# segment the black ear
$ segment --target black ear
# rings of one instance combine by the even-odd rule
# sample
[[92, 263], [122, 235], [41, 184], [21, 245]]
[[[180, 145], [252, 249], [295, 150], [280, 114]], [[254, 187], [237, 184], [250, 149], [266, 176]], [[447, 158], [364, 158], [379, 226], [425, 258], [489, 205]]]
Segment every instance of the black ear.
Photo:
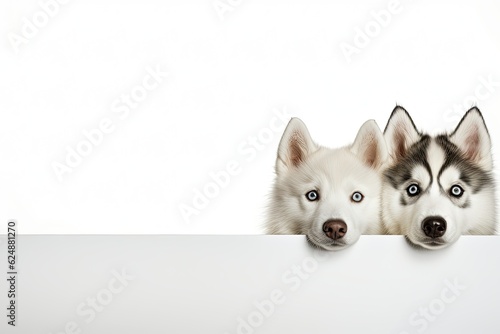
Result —
[[375, 120], [369, 120], [363, 124], [358, 133], [355, 140], [350, 149], [355, 154], [368, 166], [377, 169], [387, 160], [388, 156], [387, 147], [382, 133]]
[[281, 173], [292, 167], [297, 167], [304, 162], [307, 156], [317, 150], [318, 146], [313, 142], [306, 126], [299, 118], [292, 118], [288, 124], [281, 139], [278, 150], [278, 155], [276, 163], [276, 170], [277, 174]]
[[466, 158], [488, 170], [492, 170], [491, 142], [490, 137], [481, 113], [477, 107], [473, 107], [466, 113], [454, 131], [450, 136], [451, 141], [460, 148]]
[[421, 138], [421, 134], [414, 125], [414, 123], [409, 114], [404, 108], [397, 106], [393, 111], [384, 130], [384, 137], [386, 141], [389, 154], [391, 155], [393, 159], [399, 159], [405, 155], [409, 147], [410, 147]]

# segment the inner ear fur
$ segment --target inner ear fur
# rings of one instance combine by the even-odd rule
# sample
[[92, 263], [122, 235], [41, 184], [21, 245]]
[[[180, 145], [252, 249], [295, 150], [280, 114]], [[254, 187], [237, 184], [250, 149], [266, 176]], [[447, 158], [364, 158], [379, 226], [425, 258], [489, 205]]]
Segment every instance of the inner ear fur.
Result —
[[409, 113], [401, 106], [396, 106], [391, 115], [384, 131], [384, 137], [386, 141], [389, 154], [391, 156], [395, 159], [399, 159], [403, 157], [411, 146], [419, 140], [422, 136], [416, 127]]
[[359, 130], [354, 142], [351, 147], [351, 151], [359, 157], [368, 166], [375, 169], [380, 167], [388, 158], [388, 153], [387, 146], [382, 133], [375, 120], [366, 121]]

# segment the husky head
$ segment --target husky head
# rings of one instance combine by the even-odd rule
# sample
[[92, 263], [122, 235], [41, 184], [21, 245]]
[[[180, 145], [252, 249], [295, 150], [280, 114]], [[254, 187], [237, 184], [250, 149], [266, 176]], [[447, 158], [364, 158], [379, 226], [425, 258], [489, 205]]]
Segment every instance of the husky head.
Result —
[[380, 200], [381, 184], [380, 167], [386, 161], [388, 154], [382, 133], [374, 121], [368, 121], [361, 127], [354, 143], [348, 147], [333, 149], [322, 147], [313, 142], [304, 123], [299, 118], [292, 118], [287, 127], [279, 145], [276, 167], [276, 179], [269, 208], [269, 217], [267, 223], [267, 229], [270, 234], [305, 234], [310, 242], [316, 246], [329, 250], [341, 249], [356, 242], [362, 234], [375, 234], [380, 232]]
[[492, 173], [491, 141], [483, 117], [477, 108], [470, 109], [452, 133], [432, 137], [418, 131], [408, 113], [402, 107], [396, 107], [389, 120], [384, 133], [390, 156], [389, 167], [384, 171], [383, 200], [383, 223], [390, 234], [404, 234], [413, 244], [430, 249], [443, 248], [457, 240], [461, 234], [494, 234], [496, 213], [495, 212], [494, 185]]

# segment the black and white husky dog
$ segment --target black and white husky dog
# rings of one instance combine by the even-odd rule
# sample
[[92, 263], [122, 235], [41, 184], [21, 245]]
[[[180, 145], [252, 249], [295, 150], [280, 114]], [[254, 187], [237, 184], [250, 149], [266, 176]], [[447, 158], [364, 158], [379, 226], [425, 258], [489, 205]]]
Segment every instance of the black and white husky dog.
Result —
[[407, 111], [398, 105], [393, 111], [384, 132], [384, 136], [390, 155], [388, 167], [385, 169], [382, 196], [382, 221], [389, 234], [403, 234], [413, 244], [430, 249], [443, 248], [453, 243], [463, 234], [475, 234], [482, 235], [495, 234], [496, 222], [496, 207], [490, 137], [482, 115], [476, 107], [469, 110], [452, 133], [432, 136], [419, 132]]

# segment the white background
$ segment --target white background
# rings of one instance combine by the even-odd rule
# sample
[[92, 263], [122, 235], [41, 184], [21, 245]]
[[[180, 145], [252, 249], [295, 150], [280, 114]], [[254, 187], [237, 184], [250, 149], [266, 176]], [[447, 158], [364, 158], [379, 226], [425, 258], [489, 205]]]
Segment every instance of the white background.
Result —
[[[390, 21], [348, 60], [340, 49], [343, 42], [353, 45], [358, 30], [373, 26], [374, 14], [390, 7], [389, 1], [219, 1], [232, 7], [224, 13], [216, 11], [213, 0], [197, 1], [73, 1], [53, 7], [52, 16], [44, 23], [40, 1], [2, 1], [0, 5], [0, 143], [0, 221], [17, 218], [20, 233], [143, 233], [204, 234], [261, 233], [267, 198], [274, 175], [273, 170], [277, 145], [285, 124], [278, 122], [271, 140], [251, 151], [251, 137], [267, 132], [278, 110], [303, 119], [317, 142], [331, 147], [349, 144], [364, 121], [374, 118], [382, 129], [397, 102], [410, 112], [419, 128], [432, 132], [453, 129], [463, 113], [475, 102], [482, 110], [491, 132], [495, 157], [499, 157], [500, 63], [500, 36], [499, 5], [494, 1], [401, 1]], [[103, 119], [110, 119], [115, 127], [77, 166], [59, 180], [53, 168], [54, 162], [65, 163], [69, 148], [75, 149], [85, 138], [83, 132], [97, 128]], [[230, 161], [238, 162], [239, 173], [187, 221], [180, 213], [180, 205], [193, 205], [194, 194], [211, 182], [210, 173], [223, 170]], [[130, 94], [148, 74], [147, 70], [158, 66], [169, 74], [126, 118], [113, 111], [113, 105], [124, 94]], [[42, 17], [42, 25], [16, 47], [12, 40], [27, 31], [26, 24]], [[486, 90], [482, 82], [488, 78], [497, 84]]]

